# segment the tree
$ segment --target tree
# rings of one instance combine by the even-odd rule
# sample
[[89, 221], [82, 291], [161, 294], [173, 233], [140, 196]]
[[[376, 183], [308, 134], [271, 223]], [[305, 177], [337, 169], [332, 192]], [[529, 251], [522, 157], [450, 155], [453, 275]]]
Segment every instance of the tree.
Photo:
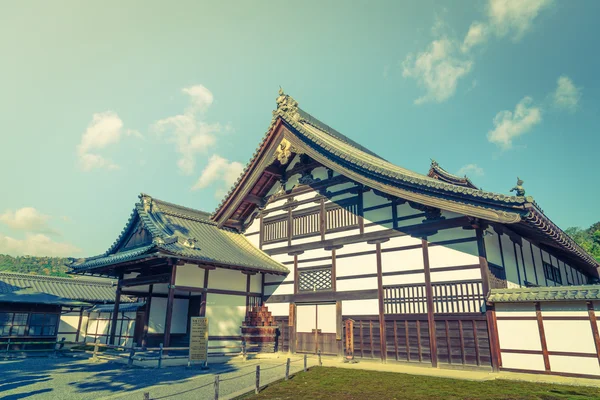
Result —
[[574, 227], [568, 228], [565, 232], [578, 244], [586, 251], [592, 255], [596, 260], [600, 261], [600, 222], [596, 222], [587, 229], [582, 229], [578, 227]]

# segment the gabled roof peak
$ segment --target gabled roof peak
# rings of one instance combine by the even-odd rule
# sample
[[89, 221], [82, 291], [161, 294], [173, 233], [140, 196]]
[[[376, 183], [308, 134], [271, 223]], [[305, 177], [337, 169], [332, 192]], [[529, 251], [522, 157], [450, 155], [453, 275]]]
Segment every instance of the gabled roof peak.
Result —
[[427, 176], [450, 184], [474, 189], [480, 189], [475, 185], [471, 181], [466, 175], [463, 177], [453, 174], [443, 169], [435, 159], [431, 159], [431, 163], [429, 172]]

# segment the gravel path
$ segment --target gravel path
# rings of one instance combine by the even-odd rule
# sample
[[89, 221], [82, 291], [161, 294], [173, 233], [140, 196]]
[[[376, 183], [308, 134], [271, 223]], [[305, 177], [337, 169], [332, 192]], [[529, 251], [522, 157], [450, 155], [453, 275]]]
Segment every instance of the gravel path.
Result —
[[[30, 398], [59, 400], [142, 399], [144, 392], [149, 392], [152, 399], [214, 399], [214, 387], [215, 373], [220, 375], [220, 398], [226, 398], [232, 394], [254, 386], [256, 365], [261, 364], [261, 384], [266, 384], [284, 377], [286, 357], [274, 359], [249, 360], [245, 362], [238, 360], [233, 360], [226, 364], [213, 364], [207, 372], [197, 368], [171, 367], [161, 369], [135, 368], [127, 369], [121, 364], [113, 362], [92, 362], [86, 358], [48, 358], [32, 358], [0, 361], [0, 398], [10, 400]], [[291, 374], [303, 369], [302, 357], [292, 357]], [[309, 366], [316, 365], [317, 359], [312, 356], [309, 360]]]

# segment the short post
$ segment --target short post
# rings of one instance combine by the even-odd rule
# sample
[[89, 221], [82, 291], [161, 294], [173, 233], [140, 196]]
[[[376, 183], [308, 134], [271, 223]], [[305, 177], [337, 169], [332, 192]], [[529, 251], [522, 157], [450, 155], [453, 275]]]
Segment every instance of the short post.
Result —
[[247, 360], [246, 343], [245, 341], [242, 341], [242, 357], [243, 361], [245, 361]]
[[100, 339], [98, 338], [96, 338], [94, 346], [93, 355], [92, 359], [93, 361], [97, 361], [98, 360], [97, 355], [99, 348]]
[[6, 353], [5, 356], [6, 359], [8, 356], [10, 345], [10, 337], [7, 342], [5, 353]]
[[220, 381], [219, 375], [216, 375], [215, 377], [214, 386], [215, 394], [214, 399], [217, 400], [219, 399], [219, 379]]
[[144, 392], [143, 395], [143, 400], [150, 400], [150, 397], [149, 392]]
[[160, 343], [159, 348], [158, 368], [160, 369], [162, 365], [163, 351], [163, 343]]
[[319, 348], [318, 353], [318, 360], [319, 366], [322, 366], [321, 351]]
[[132, 346], [131, 346], [129, 355], [128, 360], [128, 368], [130, 368], [133, 366], [135, 351], [135, 347], [136, 343], [134, 342], [132, 342]]
[[290, 364], [290, 358], [287, 358], [285, 374], [285, 379], [286, 381], [289, 380]]
[[304, 354], [304, 372], [307, 372], [307, 354]]
[[260, 390], [260, 365], [257, 365], [256, 367], [256, 371], [255, 390], [255, 394], [258, 394]]

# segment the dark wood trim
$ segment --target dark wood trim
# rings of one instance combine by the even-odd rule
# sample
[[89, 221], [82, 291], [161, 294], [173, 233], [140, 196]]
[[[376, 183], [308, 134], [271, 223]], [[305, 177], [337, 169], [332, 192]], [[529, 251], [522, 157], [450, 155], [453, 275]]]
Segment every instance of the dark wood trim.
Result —
[[261, 296], [261, 292], [247, 292], [231, 290], [223, 289], [213, 289], [209, 288], [205, 290], [206, 293], [215, 294], [233, 295], [242, 296], [257, 296], [255, 297]]
[[534, 269], [534, 273], [536, 285], [539, 285], [538, 277], [537, 273], [537, 269], [536, 265], [535, 260], [533, 249], [533, 244], [530, 242], [529, 241], [531, 254], [533, 267]]
[[110, 333], [109, 344], [114, 344], [115, 337], [116, 331], [116, 322], [118, 318], [118, 313], [121, 296], [121, 284], [120, 284], [123, 279], [123, 273], [119, 273], [118, 282], [116, 290], [115, 299], [112, 315], [112, 321], [110, 329]]
[[364, 198], [363, 193], [362, 186], [359, 190], [358, 197], [358, 216], [359, 232], [361, 235], [364, 234]]
[[395, 203], [391, 202], [393, 203], [387, 203], [369, 207], [364, 208], [363, 210], [365, 213], [368, 212], [373, 211], [384, 208], [389, 207], [390, 207]]
[[[496, 323], [495, 307], [485, 304], [485, 311], [487, 328], [490, 347], [490, 355], [493, 371], [497, 372], [501, 365], [501, 356], [499, 346], [499, 338]], [[490, 272], [487, 257], [487, 252], [482, 228], [478, 227], [476, 230], [476, 235], [478, 250], [479, 263], [481, 271], [482, 283], [482, 290], [484, 294], [484, 299], [488, 297], [490, 289]], [[477, 361], [479, 366], [479, 353], [478, 342], [476, 347], [477, 353]], [[475, 340], [477, 343], [477, 331], [474, 323], [474, 330]], [[500, 247], [501, 253], [502, 255], [502, 250]], [[502, 261], [504, 265], [503, 258]]]
[[164, 273], [162, 274], [151, 275], [145, 276], [139, 276], [135, 278], [125, 279], [121, 279], [119, 282], [119, 287], [123, 287], [140, 286], [152, 284], [163, 283], [168, 283], [172, 273]]
[[292, 239], [293, 233], [293, 211], [291, 207], [288, 210], [287, 235], [287, 239], [288, 247], [291, 246]]
[[467, 265], [453, 266], [447, 267], [431, 268], [430, 271], [432, 273], [441, 272], [445, 272], [462, 270], [479, 269], [481, 268], [480, 264], [470, 264], [472, 265]]
[[[541, 261], [542, 265], [542, 271], [544, 275], [545, 286], [548, 286], [548, 282], [544, 266], [544, 263], [543, 252], [541, 248], [539, 248], [540, 252]], [[548, 255], [550, 256], [549, 252]]]
[[468, 223], [468, 217], [460, 217], [421, 223], [402, 227], [402, 232], [391, 230], [385, 230], [343, 237], [340, 238], [328, 239], [318, 242], [305, 243], [291, 246], [274, 248], [263, 250], [269, 255], [273, 255], [290, 253], [298, 251], [306, 251], [331, 246], [344, 245], [390, 238], [411, 235], [422, 235], [428, 232], [461, 227]]
[[[542, 320], [547, 321], [567, 321], [574, 320], [587, 321], [590, 319], [585, 316], [542, 316]], [[499, 320], [536, 320], [539, 318], [536, 316], [501, 316], [496, 318]]]
[[587, 304], [588, 312], [591, 328], [593, 334], [597, 357], [600, 365], [600, 336], [597, 323], [597, 319], [595, 314], [595, 310], [592, 301], [585, 303]]
[[261, 249], [263, 248], [264, 236], [264, 230], [263, 217], [263, 213], [261, 213], [259, 217], [259, 249]]
[[435, 242], [430, 242], [428, 247], [441, 246], [456, 244], [473, 242], [477, 241], [477, 237], [468, 237], [466, 238], [460, 238], [441, 241]]
[[[122, 296], [123, 295], [139, 297], [144, 297], [148, 296], [148, 293], [143, 292], [125, 291], [121, 291]], [[167, 294], [161, 293], [153, 293], [153, 297], [158, 298], [167, 298], [168, 296], [168, 292]], [[175, 294], [174, 297], [176, 299], [189, 299], [190, 297], [189, 295], [177, 294]]]
[[80, 334], [82, 321], [83, 317], [83, 307], [80, 308], [79, 318], [76, 335], [75, 342], [78, 342]]
[[516, 266], [518, 282], [519, 286], [522, 286], [521, 275], [520, 271], [518, 258], [516, 246], [517, 245], [514, 241], [513, 243], [513, 248]]
[[[546, 353], [550, 356], [562, 356], [575, 357], [592, 358], [596, 358], [598, 357], [597, 353], [568, 352], [558, 351], [549, 351]], [[501, 352], [506, 353], [519, 354], [540, 355], [544, 355], [544, 352], [541, 350], [536, 350], [514, 349], [501, 349]]]
[[169, 347], [170, 343], [170, 334], [174, 301], [174, 297], [177, 265], [174, 262], [171, 266], [171, 275], [170, 279], [168, 296], [167, 301], [167, 305], [165, 319], [165, 323], [164, 336], [163, 343], [164, 347]]
[[537, 321], [538, 322], [538, 326], [544, 361], [545, 368], [546, 372], [551, 370], [548, 351], [545, 334], [543, 323], [541, 308], [540, 303], [536, 302], [535, 304]]
[[336, 283], [337, 279], [336, 260], [336, 250], [335, 248], [331, 250], [332, 255], [331, 256], [331, 273], [332, 285], [332, 289], [335, 293], [337, 285]]
[[345, 291], [338, 291], [334, 292], [330, 291], [301, 293], [286, 295], [277, 295], [265, 296], [264, 301], [272, 303], [319, 302], [324, 301], [331, 302], [349, 300], [378, 299], [378, 293], [377, 289], [363, 289], [365, 290]]
[[298, 262], [298, 254], [293, 254], [294, 260], [294, 264], [293, 268], [294, 268], [293, 272], [294, 276], [293, 275], [294, 283], [294, 294], [296, 295], [298, 292], [299, 285], [298, 284], [299, 277]]
[[[428, 243], [426, 239], [422, 239], [422, 247], [424, 270], [426, 292], [427, 312], [427, 317], [429, 329], [430, 345], [431, 361], [432, 367], [437, 368], [438, 366], [436, 332], [436, 326], [434, 316], [434, 312], [433, 293], [431, 279], [430, 267], [428, 249]], [[408, 342], [408, 335], [407, 340]]]
[[[276, 286], [283, 285], [294, 284], [294, 281], [290, 280], [286, 281], [269, 282], [265, 282], [263, 286]], [[262, 291], [264, 292], [264, 290]], [[263, 294], [264, 297], [264, 293]]]
[[386, 341], [386, 328], [385, 324], [384, 301], [384, 296], [382, 278], [382, 272], [381, 243], [379, 241], [376, 245], [376, 257], [377, 277], [377, 281], [379, 322], [380, 344], [380, 352], [382, 361], [385, 362], [387, 358]]
[[[249, 293], [250, 293], [251, 276], [252, 275], [248, 274], [246, 276], [246, 293]], [[249, 296], [246, 294], [246, 305], [245, 303], [246, 309], [246, 314], [248, 314], [249, 310]], [[262, 292], [261, 294], [260, 293], [262, 299]]]
[[520, 247], [521, 259], [523, 267], [523, 282], [528, 282], [527, 274], [526, 265], [524, 258], [523, 250], [523, 246], [521, 243]]
[[144, 324], [142, 338], [142, 347], [146, 347], [149, 327], [149, 323], [151, 306], [153, 287], [155, 285], [150, 285], [149, 288], [149, 293], [147, 298], [146, 303], [144, 318]]
[[207, 294], [206, 290], [208, 289], [209, 279], [209, 269], [205, 269], [204, 276], [204, 280], [203, 284], [205, 291], [202, 296], [201, 303], [200, 312], [200, 316], [205, 318], [206, 314], [207, 298]]

